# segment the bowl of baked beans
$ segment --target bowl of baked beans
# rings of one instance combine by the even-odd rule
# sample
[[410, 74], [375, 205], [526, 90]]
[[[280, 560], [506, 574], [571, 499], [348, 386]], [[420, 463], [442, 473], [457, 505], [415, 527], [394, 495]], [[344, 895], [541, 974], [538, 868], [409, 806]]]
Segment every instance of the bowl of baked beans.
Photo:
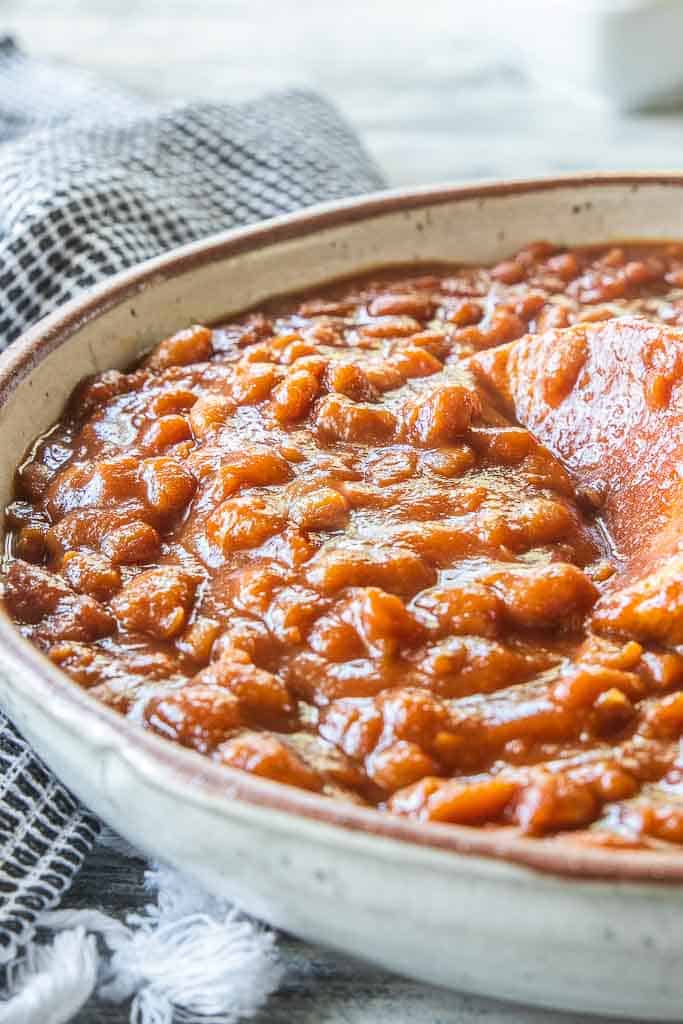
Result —
[[302, 212], [172, 252], [107, 281], [38, 324], [0, 358], [0, 493], [4, 510], [0, 698], [49, 766], [97, 813], [146, 852], [170, 861], [275, 925], [443, 986], [546, 1006], [651, 1019], [679, 1019], [678, 954], [683, 944], [683, 482], [683, 176], [605, 176], [388, 193]]

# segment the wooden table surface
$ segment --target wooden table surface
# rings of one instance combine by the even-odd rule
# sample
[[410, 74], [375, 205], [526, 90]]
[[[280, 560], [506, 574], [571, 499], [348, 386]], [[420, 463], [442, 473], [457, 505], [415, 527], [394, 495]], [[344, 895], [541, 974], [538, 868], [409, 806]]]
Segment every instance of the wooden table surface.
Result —
[[[624, 116], [531, 82], [502, 49], [486, 0], [474, 6], [454, 0], [431, 0], [422, 4], [397, 0], [344, 0], [343, 4], [319, 0], [100, 0], [0, 0], [0, 31], [10, 30], [30, 53], [78, 63], [149, 97], [239, 99], [291, 84], [313, 86], [334, 100], [357, 130], [392, 185], [545, 174], [590, 169], [679, 168], [683, 159], [683, 116], [680, 111]], [[283, 936], [278, 946], [287, 968], [284, 984], [257, 1018], [257, 1024], [450, 1024], [578, 1024], [578, 1018], [527, 1010], [442, 992]], [[91, 855], [65, 904], [98, 907], [121, 916], [142, 904], [143, 861], [100, 847]], [[77, 1024], [125, 1024], [128, 1009], [98, 1003], [83, 1010]]]

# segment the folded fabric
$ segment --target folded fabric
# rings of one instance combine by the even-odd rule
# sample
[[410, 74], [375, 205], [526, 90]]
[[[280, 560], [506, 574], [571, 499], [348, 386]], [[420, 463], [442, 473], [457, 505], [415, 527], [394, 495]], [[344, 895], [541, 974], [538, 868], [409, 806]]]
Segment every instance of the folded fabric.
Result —
[[[326, 101], [306, 91], [290, 91], [237, 105], [206, 103], [154, 106], [104, 86], [87, 73], [28, 59], [10, 39], [0, 39], [0, 345], [5, 347], [33, 322], [96, 281], [166, 249], [226, 229], [313, 204], [381, 187], [381, 176], [347, 125]], [[88, 852], [99, 825], [47, 771], [0, 711], [0, 963], [8, 963], [29, 938], [39, 916], [58, 902]]]

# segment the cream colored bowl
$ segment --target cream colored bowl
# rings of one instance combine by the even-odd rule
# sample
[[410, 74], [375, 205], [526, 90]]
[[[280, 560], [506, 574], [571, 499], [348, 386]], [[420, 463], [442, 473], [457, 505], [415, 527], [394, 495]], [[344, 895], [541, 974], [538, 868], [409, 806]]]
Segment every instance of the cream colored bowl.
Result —
[[[533, 840], [502, 832], [414, 823], [332, 801], [218, 766], [142, 730], [89, 697], [23, 640], [4, 615], [0, 619], [0, 701], [51, 768], [88, 805], [149, 855], [165, 859], [272, 924], [421, 979], [466, 991], [547, 1006], [652, 1019], [682, 1020], [683, 852], [600, 852], [554, 839]], [[181, 249], [112, 279], [40, 323], [0, 358], [0, 503], [11, 498], [14, 468], [30, 442], [58, 418], [70, 390], [82, 376], [114, 366], [124, 367], [160, 338], [197, 320], [211, 322], [282, 293], [393, 262], [498, 260], [528, 241], [542, 238], [567, 245], [628, 238], [683, 239], [683, 175], [583, 178], [390, 194], [321, 208], [224, 235]]]

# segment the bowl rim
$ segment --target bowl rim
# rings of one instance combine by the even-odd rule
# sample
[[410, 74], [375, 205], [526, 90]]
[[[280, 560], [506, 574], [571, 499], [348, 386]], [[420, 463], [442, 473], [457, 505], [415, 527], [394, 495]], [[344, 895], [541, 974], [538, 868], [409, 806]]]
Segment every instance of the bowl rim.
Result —
[[[402, 845], [504, 861], [512, 870], [529, 869], [566, 878], [637, 882], [683, 883], [683, 852], [584, 846], [567, 836], [540, 838], [522, 837], [514, 830], [421, 822], [330, 799], [211, 762], [207, 757], [154, 735], [90, 696], [25, 639], [0, 607], [0, 659], [5, 651], [14, 665], [26, 670], [21, 686], [30, 701], [77, 732], [85, 724], [150, 782], [168, 789], [171, 782], [182, 790], [183, 799], [236, 800], [259, 808], [283, 812], [295, 820], [302, 817], [337, 830], [339, 839], [353, 831], [374, 838], [400, 840]], [[234, 255], [385, 214], [463, 201], [576, 187], [577, 192], [593, 187], [662, 185], [683, 188], [683, 171], [584, 174], [392, 190], [322, 204], [245, 227], [228, 230], [141, 262], [89, 289], [36, 323], [0, 354], [0, 408], [39, 363], [87, 323], [146, 288]]]

